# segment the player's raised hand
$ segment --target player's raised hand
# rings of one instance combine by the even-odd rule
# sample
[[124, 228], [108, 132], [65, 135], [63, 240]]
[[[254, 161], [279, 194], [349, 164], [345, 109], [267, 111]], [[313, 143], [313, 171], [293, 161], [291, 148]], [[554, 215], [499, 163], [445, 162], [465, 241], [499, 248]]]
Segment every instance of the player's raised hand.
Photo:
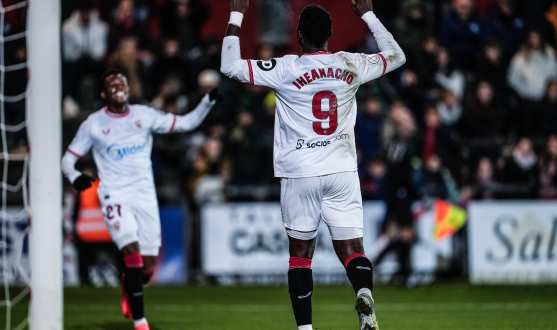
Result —
[[373, 0], [351, 0], [352, 8], [352, 9], [357, 15], [361, 17], [363, 15], [367, 12], [373, 10], [372, 1]]
[[216, 100], [217, 102], [217, 103], [222, 101], [224, 98], [224, 96], [220, 93], [219, 88], [215, 88], [209, 92], [209, 98], [211, 101]]
[[243, 14], [248, 10], [249, 6], [249, 0], [230, 0], [230, 9], [231, 13], [233, 11], [239, 12]]
[[82, 174], [82, 175], [75, 179], [72, 185], [76, 190], [80, 192], [89, 188], [93, 185], [90, 183], [95, 181], [95, 178], [85, 174]]

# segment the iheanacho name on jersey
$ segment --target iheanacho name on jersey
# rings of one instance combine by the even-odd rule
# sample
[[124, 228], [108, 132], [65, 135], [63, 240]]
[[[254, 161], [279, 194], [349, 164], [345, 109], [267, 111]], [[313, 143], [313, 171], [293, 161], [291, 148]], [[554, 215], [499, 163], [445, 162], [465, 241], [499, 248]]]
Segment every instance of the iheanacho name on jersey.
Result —
[[[343, 70], [339, 68], [335, 70], [332, 68], [321, 68], [317, 69], [313, 69], [309, 72], [307, 72], [292, 82], [299, 90], [305, 85], [310, 83], [318, 79], [325, 78], [331, 78], [340, 80], [344, 81], [349, 85], [353, 82], [354, 76], [349, 71]], [[312, 74], [310, 78], [310, 73]]]

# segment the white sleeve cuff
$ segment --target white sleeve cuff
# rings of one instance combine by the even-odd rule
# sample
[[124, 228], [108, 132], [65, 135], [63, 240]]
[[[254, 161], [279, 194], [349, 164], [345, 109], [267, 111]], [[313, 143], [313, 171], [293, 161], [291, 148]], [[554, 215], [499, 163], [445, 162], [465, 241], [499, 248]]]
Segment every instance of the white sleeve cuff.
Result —
[[243, 14], [239, 12], [234, 11], [230, 13], [230, 19], [228, 23], [231, 24], [241, 27], [244, 15]]
[[369, 26], [374, 23], [378, 21], [379, 21], [373, 11], [369, 11], [360, 17], [367, 23], [368, 27]]

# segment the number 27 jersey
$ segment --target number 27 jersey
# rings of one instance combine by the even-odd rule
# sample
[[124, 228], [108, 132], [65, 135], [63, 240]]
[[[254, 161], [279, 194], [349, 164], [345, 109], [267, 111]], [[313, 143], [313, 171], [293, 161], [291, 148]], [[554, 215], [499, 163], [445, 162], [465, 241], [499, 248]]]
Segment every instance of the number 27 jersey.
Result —
[[269, 86], [275, 89], [276, 103], [274, 142], [274, 168], [275, 176], [292, 178], [317, 176], [357, 170], [357, 165], [354, 128], [357, 112], [355, 95], [360, 85], [385, 74], [388, 64], [382, 54], [369, 55], [340, 52], [335, 54], [321, 52], [313, 54], [305, 54], [300, 57], [292, 55], [266, 61], [248, 60], [248, 75], [250, 84]]

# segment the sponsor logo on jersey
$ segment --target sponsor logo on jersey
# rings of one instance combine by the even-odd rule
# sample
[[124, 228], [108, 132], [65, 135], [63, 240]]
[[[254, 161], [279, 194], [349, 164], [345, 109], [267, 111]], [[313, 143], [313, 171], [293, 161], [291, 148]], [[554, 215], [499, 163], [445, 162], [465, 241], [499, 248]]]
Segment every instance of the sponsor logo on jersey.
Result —
[[305, 139], [298, 139], [297, 142], [296, 146], [296, 150], [303, 149], [310, 149], [326, 147], [328, 146], [335, 141], [351, 139], [349, 134], [338, 134], [331, 140], [325, 140], [314, 142], [305, 143]]
[[110, 132], [110, 128], [106, 129], [108, 130], [104, 130], [103, 128], [102, 132], [104, 135], [108, 135]]
[[261, 60], [256, 62], [257, 66], [262, 70], [265, 71], [269, 71], [273, 70], [276, 66], [277, 63], [275, 59], [272, 59], [268, 61], [263, 61]]
[[116, 221], [112, 223], [111, 226], [113, 227], [115, 231], [119, 231], [120, 230], [120, 226], [119, 221]]
[[291, 83], [299, 89], [312, 82], [319, 79], [328, 78], [334, 79], [341, 80], [345, 82], [349, 85], [353, 82], [354, 76], [351, 72], [337, 68], [317, 68], [305, 73], [294, 81]]
[[115, 161], [121, 161], [124, 157], [137, 154], [142, 152], [146, 149], [146, 144], [133, 146], [122, 146], [116, 143], [109, 146], [106, 151], [109, 158]]

